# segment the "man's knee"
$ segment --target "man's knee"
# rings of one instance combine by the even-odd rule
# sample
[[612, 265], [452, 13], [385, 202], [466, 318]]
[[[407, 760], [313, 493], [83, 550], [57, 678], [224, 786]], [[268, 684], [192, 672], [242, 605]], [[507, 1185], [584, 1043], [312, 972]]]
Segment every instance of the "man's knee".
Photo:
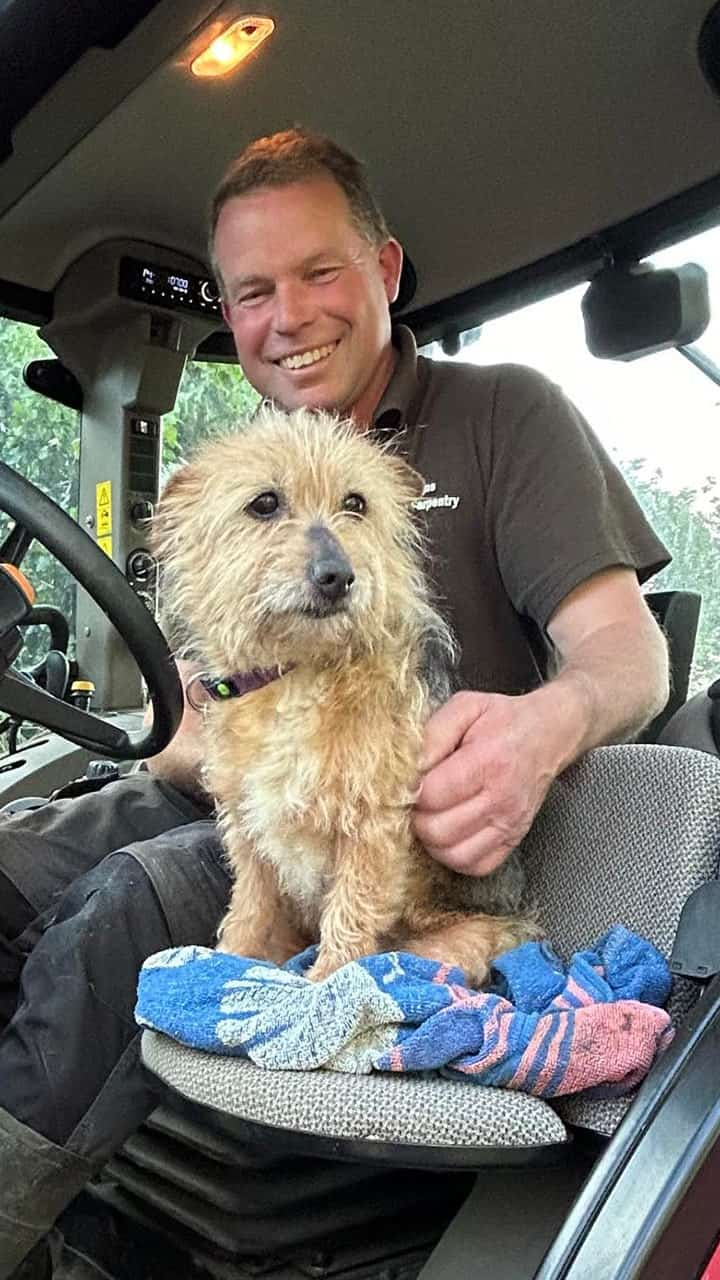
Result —
[[211, 945], [229, 896], [230, 882], [215, 829], [211, 822], [198, 822], [144, 842], [139, 842], [106, 857], [101, 864], [71, 884], [56, 908], [42, 920], [42, 951], [46, 956], [46, 966], [61, 971], [80, 962], [88, 977], [101, 988], [122, 985], [152, 952], [183, 943]]
[[209, 820], [192, 823], [168, 833], [165, 837], [128, 846], [126, 853], [133, 859], [152, 887], [164, 917], [171, 945], [197, 944], [213, 945], [219, 922], [226, 909], [231, 889], [231, 881], [216, 824]]

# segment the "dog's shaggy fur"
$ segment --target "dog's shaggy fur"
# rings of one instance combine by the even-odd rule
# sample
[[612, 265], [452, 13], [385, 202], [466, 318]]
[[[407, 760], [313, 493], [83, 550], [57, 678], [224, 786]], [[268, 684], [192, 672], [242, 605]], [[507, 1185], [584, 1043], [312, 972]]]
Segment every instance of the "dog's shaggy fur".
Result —
[[282, 962], [311, 942], [321, 943], [310, 977], [321, 978], [361, 955], [396, 947], [460, 966], [474, 984], [484, 980], [492, 957], [538, 933], [522, 906], [522, 877], [516, 855], [485, 879], [461, 876], [428, 856], [412, 835], [411, 818], [424, 726], [431, 711], [450, 691], [443, 674], [453, 653], [452, 637], [428, 598], [420, 541], [410, 509], [423, 484], [406, 463], [379, 449], [350, 425], [303, 409], [288, 415], [264, 408], [247, 428], [203, 448], [167, 485], [154, 523], [154, 544], [161, 563], [164, 600], [174, 623], [189, 628], [191, 643], [215, 677], [279, 666], [283, 674], [253, 692], [206, 706], [205, 747], [207, 788], [218, 800], [222, 834], [235, 879], [231, 903], [218, 935], [221, 949]]

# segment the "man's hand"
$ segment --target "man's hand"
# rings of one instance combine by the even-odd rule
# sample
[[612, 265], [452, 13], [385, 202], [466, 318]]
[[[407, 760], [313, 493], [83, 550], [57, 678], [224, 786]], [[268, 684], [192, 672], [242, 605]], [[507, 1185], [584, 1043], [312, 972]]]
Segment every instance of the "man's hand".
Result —
[[514, 697], [466, 691], [454, 695], [427, 723], [423, 763], [424, 774], [414, 816], [414, 832], [431, 855], [453, 869], [468, 875], [487, 875], [500, 865], [526, 834], [557, 770], [548, 745], [546, 724], [532, 695]]
[[[163, 751], [148, 759], [147, 766], [149, 772], [173, 785], [186, 794], [199, 798], [206, 798], [203, 785], [202, 774], [203, 751], [202, 746], [203, 715], [188, 703], [185, 691], [188, 679], [198, 670], [197, 666], [184, 660], [177, 660], [178, 673], [183, 687], [184, 707], [183, 716], [175, 734]], [[152, 723], [152, 707], [150, 703], [146, 709], [144, 724]]]
[[665, 642], [642, 597], [634, 571], [619, 566], [599, 572], [573, 590], [557, 607], [546, 628], [560, 662], [560, 674], [532, 693], [516, 696], [467, 692], [457, 694], [429, 720], [426, 730], [422, 785], [416, 805], [414, 829], [430, 854], [455, 870], [472, 875], [487, 875], [500, 865], [527, 832], [555, 776], [593, 746], [630, 739], [665, 704], [668, 694], [668, 662]]

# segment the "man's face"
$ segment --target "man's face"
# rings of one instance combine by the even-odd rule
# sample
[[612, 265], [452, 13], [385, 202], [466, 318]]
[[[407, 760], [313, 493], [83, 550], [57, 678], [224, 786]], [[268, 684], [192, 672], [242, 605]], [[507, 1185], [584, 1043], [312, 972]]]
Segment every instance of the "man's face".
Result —
[[288, 410], [300, 407], [320, 408], [355, 414], [358, 420], [369, 420], [391, 374], [394, 360], [390, 339], [389, 302], [396, 297], [402, 261], [401, 247], [392, 239], [380, 248], [373, 247], [354, 226], [344, 192], [330, 177], [318, 177], [278, 188], [262, 188], [231, 200], [222, 208], [215, 235], [215, 256], [223, 283], [225, 319], [232, 330], [241, 366], [254, 388]]

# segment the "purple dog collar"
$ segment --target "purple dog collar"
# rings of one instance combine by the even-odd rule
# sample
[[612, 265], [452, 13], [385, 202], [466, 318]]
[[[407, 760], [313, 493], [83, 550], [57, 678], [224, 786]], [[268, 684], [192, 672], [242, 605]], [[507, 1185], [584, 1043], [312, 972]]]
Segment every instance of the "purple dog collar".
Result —
[[220, 701], [241, 697], [266, 685], [281, 677], [290, 667], [275, 666], [267, 669], [255, 669], [248, 672], [237, 672], [221, 678], [213, 678], [206, 672], [197, 673], [188, 682], [186, 686], [187, 701], [194, 710], [202, 710], [203, 701], [198, 701], [193, 686], [200, 684], [209, 700]]

